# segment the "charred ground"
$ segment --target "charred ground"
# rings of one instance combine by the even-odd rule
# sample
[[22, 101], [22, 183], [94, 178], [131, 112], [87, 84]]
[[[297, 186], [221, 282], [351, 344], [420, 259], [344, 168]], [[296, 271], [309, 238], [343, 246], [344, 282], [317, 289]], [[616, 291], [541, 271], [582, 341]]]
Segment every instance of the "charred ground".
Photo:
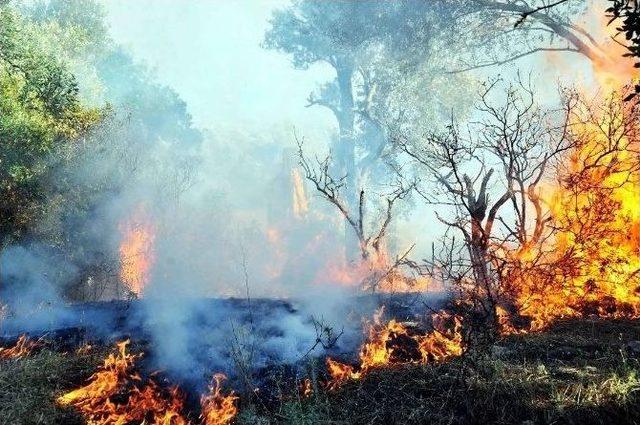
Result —
[[[238, 423], [292, 423], [301, 424], [324, 423], [498, 423], [634, 423], [640, 420], [638, 405], [638, 390], [640, 386], [640, 323], [636, 321], [608, 320], [562, 321], [543, 333], [511, 336], [483, 349], [476, 349], [441, 365], [405, 366], [371, 371], [364, 379], [346, 383], [338, 389], [329, 391], [322, 388], [322, 374], [320, 370], [315, 392], [307, 398], [299, 390], [268, 401], [242, 394]], [[81, 384], [92, 374], [109, 348], [95, 348], [89, 353], [79, 354], [74, 351], [62, 353], [49, 346], [30, 356], [0, 362], [0, 417], [9, 423], [20, 418], [21, 423], [82, 423], [73, 411], [56, 406], [54, 401], [60, 394]], [[277, 392], [279, 371], [273, 370], [271, 394]], [[282, 388], [296, 388], [289, 382], [280, 382]]]

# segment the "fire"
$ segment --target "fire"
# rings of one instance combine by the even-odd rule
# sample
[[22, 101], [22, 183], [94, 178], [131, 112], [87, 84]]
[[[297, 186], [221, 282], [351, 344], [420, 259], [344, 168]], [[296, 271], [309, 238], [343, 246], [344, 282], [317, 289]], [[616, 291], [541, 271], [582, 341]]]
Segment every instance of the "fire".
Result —
[[[142, 423], [172, 425], [186, 425], [190, 423], [183, 413], [184, 398], [177, 386], [164, 391], [157, 383], [150, 379], [144, 382], [142, 377], [134, 371], [135, 363], [143, 355], [127, 353], [128, 341], [117, 343], [117, 352], [109, 354], [101, 368], [91, 376], [88, 383], [82, 387], [64, 394], [56, 400], [60, 406], [74, 406], [83, 416], [89, 425], [105, 425], [135, 423]], [[211, 394], [202, 397], [202, 417], [204, 425], [222, 425], [230, 423], [237, 412], [235, 405], [236, 398], [232, 393], [227, 396], [222, 395], [220, 385], [224, 375], [214, 375], [215, 384], [211, 389]]]
[[122, 239], [119, 250], [121, 267], [120, 274], [121, 279], [136, 296], [141, 296], [150, 279], [150, 273], [155, 260], [154, 255], [155, 227], [141, 203], [129, 219], [120, 225], [120, 230], [122, 234]]
[[[598, 110], [591, 104], [583, 104], [577, 109], [571, 136], [576, 140], [575, 147], [559, 171], [558, 183], [542, 195], [549, 207], [555, 233], [549, 241], [537, 247], [524, 247], [514, 255], [506, 284], [515, 301], [518, 314], [531, 320], [528, 331], [541, 330], [557, 319], [595, 315], [602, 317], [640, 317], [640, 179], [636, 154], [640, 145], [638, 129], [638, 113], [634, 105], [625, 105], [619, 94], [612, 94]], [[503, 308], [497, 315], [503, 333], [513, 333], [517, 331], [510, 323]]]
[[[425, 364], [444, 361], [450, 358], [462, 355], [464, 348], [462, 333], [462, 324], [460, 318], [445, 312], [440, 312], [432, 315], [433, 330], [425, 334], [415, 334], [408, 329], [406, 325], [393, 319], [383, 324], [381, 321], [382, 309], [376, 313], [372, 324], [368, 328], [368, 338], [361, 348], [359, 355], [360, 364], [356, 367], [327, 358], [327, 369], [331, 377], [330, 388], [336, 388], [346, 381], [359, 379], [366, 375], [369, 371], [393, 365], [411, 363], [421, 363]], [[405, 341], [408, 346], [412, 345], [416, 355], [402, 356], [395, 352], [401, 348], [393, 345], [399, 341]], [[452, 322], [453, 327], [446, 328]], [[410, 347], [405, 348], [411, 351]]]
[[309, 210], [309, 203], [305, 192], [304, 181], [298, 169], [294, 168], [292, 171], [292, 178], [293, 188], [292, 197], [293, 213], [296, 218], [302, 218]]
[[111, 353], [105, 360], [103, 365], [90, 379], [88, 384], [82, 387], [64, 394], [57, 399], [58, 404], [62, 406], [73, 406], [84, 416], [88, 424], [96, 425], [101, 424], [147, 423], [177, 425], [187, 424], [186, 420], [179, 413], [183, 405], [183, 400], [177, 388], [173, 388], [165, 394], [156, 383], [150, 380], [144, 385], [141, 377], [132, 371], [136, 361], [142, 356], [127, 353], [128, 340], [117, 344], [117, 354]]
[[[463, 352], [462, 321], [459, 317], [445, 312], [441, 312], [432, 316], [434, 330], [426, 335], [414, 337], [419, 344], [419, 349], [422, 356], [423, 363], [437, 362], [441, 362], [451, 357], [461, 356]], [[446, 324], [452, 320], [454, 329], [446, 330]]]
[[557, 171], [557, 182], [539, 194], [547, 205], [552, 217], [550, 225], [556, 231], [549, 240], [537, 247], [520, 247], [513, 256], [506, 284], [514, 299], [518, 314], [531, 320], [527, 329], [515, 329], [504, 309], [497, 310], [497, 317], [503, 334], [544, 329], [557, 319], [595, 315], [602, 317], [640, 317], [640, 162], [637, 155], [640, 150], [640, 114], [639, 105], [623, 101], [625, 90], [621, 87], [632, 79], [627, 65], [605, 67], [605, 63], [596, 62], [594, 66], [596, 76], [605, 89], [617, 88], [601, 101], [595, 102], [579, 101], [572, 113], [569, 135], [574, 144], [565, 161], [560, 164]]
[[0, 348], [0, 359], [11, 359], [20, 358], [28, 355], [36, 348], [42, 345], [39, 341], [33, 341], [23, 334], [18, 339], [16, 343], [13, 347], [9, 348]]
[[235, 404], [238, 397], [231, 392], [228, 396], [221, 393], [221, 384], [227, 377], [222, 374], [215, 374], [213, 378], [213, 382], [210, 388], [210, 394], [201, 397], [201, 403], [202, 412], [201, 417], [204, 425], [225, 425], [231, 423], [237, 413], [237, 408]]
[[606, 58], [601, 57], [596, 59], [592, 63], [594, 74], [601, 88], [605, 89], [608, 93], [619, 89], [637, 77], [637, 70], [634, 66], [634, 62], [631, 58], [626, 57], [627, 49], [624, 44], [616, 40], [623, 38], [623, 34], [618, 34], [617, 25], [613, 24], [609, 25], [609, 18], [598, 13], [598, 21], [591, 35], [607, 41], [604, 47], [608, 53]]
[[308, 378], [304, 378], [300, 383], [299, 393], [301, 394], [302, 398], [307, 398], [313, 395], [313, 386], [311, 380]]
[[317, 283], [324, 283], [328, 282], [349, 287], [359, 287], [364, 291], [382, 293], [411, 293], [426, 292], [434, 290], [439, 290], [427, 276], [410, 276], [399, 269], [398, 265], [391, 264], [385, 251], [372, 254], [367, 258], [354, 263], [347, 263], [338, 259], [331, 259], [316, 279]]

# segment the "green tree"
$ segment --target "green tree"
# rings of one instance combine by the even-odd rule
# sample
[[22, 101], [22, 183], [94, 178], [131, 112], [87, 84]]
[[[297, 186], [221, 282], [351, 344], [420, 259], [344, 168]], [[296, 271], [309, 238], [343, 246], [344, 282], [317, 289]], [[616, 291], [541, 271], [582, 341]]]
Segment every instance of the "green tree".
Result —
[[25, 27], [24, 21], [11, 7], [5, 5], [0, 7], [0, 199], [0, 247], [27, 235], [31, 226], [42, 215], [45, 196], [43, 184], [51, 159], [50, 155], [59, 145], [70, 143], [99, 119], [99, 110], [82, 108], [78, 100], [78, 89], [74, 78], [60, 61], [40, 49]]

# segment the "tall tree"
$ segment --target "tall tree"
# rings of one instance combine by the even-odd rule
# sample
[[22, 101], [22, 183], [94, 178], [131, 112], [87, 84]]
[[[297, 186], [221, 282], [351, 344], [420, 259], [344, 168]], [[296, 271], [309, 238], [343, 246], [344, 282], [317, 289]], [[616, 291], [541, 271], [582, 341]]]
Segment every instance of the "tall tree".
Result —
[[[609, 24], [615, 23], [619, 35], [623, 35], [626, 43], [626, 47], [628, 51], [624, 56], [633, 58], [636, 62], [634, 66], [640, 69], [640, 2], [633, 0], [610, 0], [611, 6], [605, 11], [610, 19]], [[636, 97], [640, 92], [640, 84], [636, 84], [633, 93], [629, 94], [625, 100], [630, 100]]]
[[608, 64], [615, 60], [603, 46], [589, 33], [588, 29], [580, 25], [577, 18], [583, 14], [589, 6], [588, 2], [573, 0], [564, 0], [553, 2], [542, 0], [523, 2], [516, 0], [441, 0], [459, 3], [459, 13], [454, 20], [459, 36], [458, 46], [465, 51], [464, 59], [453, 71], [462, 71], [504, 64], [539, 52], [564, 52], [580, 54], [595, 63]]
[[[437, 112], [438, 102], [427, 102], [423, 96], [435, 94], [431, 92], [438, 79], [425, 64], [432, 65], [429, 61], [441, 45], [439, 35], [445, 31], [447, 16], [452, 12], [446, 3], [433, 3], [428, 14], [417, 13], [419, 1], [381, 2], [376, 1], [330, 2], [305, 0], [297, 1], [289, 8], [276, 11], [271, 19], [271, 27], [265, 35], [265, 47], [290, 54], [295, 68], [306, 69], [317, 63], [329, 64], [335, 73], [335, 78], [321, 86], [308, 96], [308, 106], [321, 106], [329, 109], [336, 118], [339, 134], [332, 146], [332, 156], [335, 161], [333, 174], [345, 176], [345, 205], [354, 212], [357, 208], [359, 193], [365, 184], [378, 181], [389, 172], [381, 160], [390, 147], [389, 133], [392, 128], [408, 123], [406, 114], [421, 109], [407, 107], [412, 100], [422, 104], [423, 113], [430, 106], [437, 105], [430, 112]], [[345, 222], [345, 235], [348, 257], [352, 260], [357, 252], [357, 241], [351, 235], [349, 224]], [[413, 37], [418, 33], [426, 44], [417, 48]]]

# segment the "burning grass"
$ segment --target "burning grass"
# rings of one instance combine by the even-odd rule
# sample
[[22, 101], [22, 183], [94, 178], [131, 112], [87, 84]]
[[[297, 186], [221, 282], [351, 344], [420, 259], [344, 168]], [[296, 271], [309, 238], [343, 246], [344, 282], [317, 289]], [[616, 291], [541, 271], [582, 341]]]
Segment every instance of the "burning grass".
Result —
[[[117, 352], [108, 354], [103, 364], [90, 378], [88, 384], [59, 396], [56, 402], [61, 406], [66, 407], [71, 406], [81, 413], [88, 424], [98, 425], [121, 424], [141, 424], [186, 425], [192, 423], [184, 411], [184, 397], [178, 387], [163, 388], [151, 378], [145, 379], [136, 371], [135, 364], [142, 354], [131, 354], [126, 351], [130, 341], [124, 341], [117, 344]], [[221, 383], [225, 379], [224, 375], [216, 374], [208, 395], [201, 396], [202, 413], [201, 417], [203, 425], [224, 425], [230, 423], [237, 413], [235, 403], [238, 398], [232, 394], [224, 395], [221, 390]]]
[[410, 364], [371, 370], [363, 379], [346, 381], [340, 388], [287, 402], [274, 414], [257, 415], [249, 411], [240, 414], [240, 423], [256, 423], [259, 419], [282, 423], [308, 424], [323, 423], [376, 424], [399, 423], [405, 424], [532, 423], [637, 423], [640, 418], [638, 403], [640, 399], [640, 363], [629, 342], [640, 339], [640, 323], [633, 321], [584, 321], [561, 322], [546, 332], [511, 336], [486, 351], [471, 351], [466, 355], [444, 363]]
[[34, 349], [38, 348], [42, 346], [41, 342], [32, 340], [27, 336], [23, 334], [19, 337], [14, 346], [8, 347], [0, 348], [0, 359], [11, 359], [20, 358], [28, 355], [32, 353]]
[[[244, 401], [235, 419], [237, 424], [264, 423], [314, 424], [319, 423], [524, 423], [631, 423], [640, 421], [640, 321], [582, 320], [559, 323], [540, 333], [513, 335], [482, 351], [470, 347], [463, 357], [451, 357], [447, 362], [409, 363], [395, 364], [390, 367], [369, 369], [360, 379], [349, 379], [333, 390], [308, 381], [300, 385], [298, 397], [287, 397], [267, 406], [240, 393], [238, 397]], [[44, 349], [27, 357], [0, 361], [0, 413], [3, 423], [63, 424], [88, 423], [74, 409], [64, 408], [54, 401], [59, 397], [79, 399], [71, 389], [92, 382], [96, 375], [104, 371], [105, 350], [95, 346], [89, 353], [75, 351], [63, 354]], [[213, 382], [203, 413], [214, 412], [223, 422], [207, 422], [215, 424], [227, 423], [238, 407], [238, 398], [221, 390], [222, 377], [218, 376]], [[116, 409], [132, 399], [143, 400], [146, 388], [154, 388], [147, 380], [141, 381], [133, 374], [130, 385], [139, 386], [138, 392], [126, 391], [111, 397]], [[108, 356], [114, 362], [131, 363], [136, 355], [119, 351]], [[165, 393], [171, 401], [170, 388], [154, 389]], [[104, 366], [88, 380], [101, 362]], [[129, 421], [133, 424], [141, 423], [140, 418]], [[147, 416], [147, 423], [155, 423]]]
[[356, 367], [327, 358], [327, 368], [331, 377], [329, 387], [335, 389], [346, 381], [360, 379], [372, 370], [400, 364], [441, 362], [451, 357], [460, 356], [463, 352], [463, 345], [460, 318], [444, 312], [434, 314], [432, 320], [434, 329], [427, 333], [413, 332], [405, 325], [393, 319], [383, 324], [380, 319], [384, 311], [380, 310], [375, 316], [373, 323], [368, 326], [368, 339], [361, 348], [359, 355], [360, 364]]
[[236, 402], [239, 398], [232, 393], [228, 395], [222, 394], [222, 383], [227, 377], [222, 374], [214, 374], [212, 385], [209, 388], [209, 394], [201, 396], [201, 404], [202, 412], [201, 417], [203, 424], [210, 425], [223, 425], [232, 422], [237, 414], [237, 409]]

